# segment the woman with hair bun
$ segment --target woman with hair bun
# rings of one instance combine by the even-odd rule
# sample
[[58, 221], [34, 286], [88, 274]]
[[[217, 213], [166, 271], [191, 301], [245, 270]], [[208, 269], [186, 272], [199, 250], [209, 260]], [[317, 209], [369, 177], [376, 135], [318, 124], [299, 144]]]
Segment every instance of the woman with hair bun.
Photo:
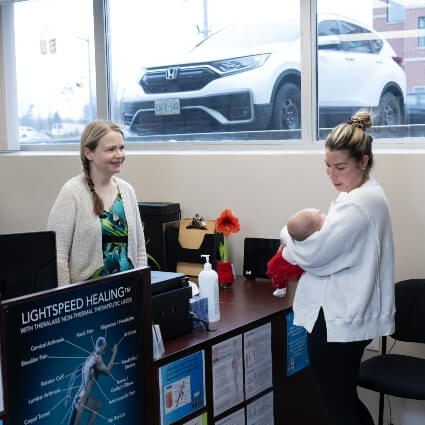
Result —
[[357, 395], [357, 381], [361, 359], [365, 348], [373, 338], [393, 334], [395, 309], [394, 296], [394, 262], [392, 228], [389, 205], [383, 189], [369, 173], [373, 164], [372, 138], [366, 131], [373, 124], [368, 111], [359, 111], [346, 123], [338, 125], [328, 135], [325, 146], [325, 161], [326, 171], [333, 185], [340, 194], [331, 205], [321, 229], [303, 241], [293, 241], [285, 226], [281, 232], [281, 238], [284, 243], [283, 256], [286, 260], [301, 267], [306, 272], [300, 277], [293, 305], [295, 324], [306, 328], [310, 362], [332, 425], [373, 425], [373, 419]]
[[86, 126], [81, 136], [80, 153], [84, 173], [70, 179], [62, 188], [50, 212], [47, 228], [56, 232], [58, 275], [59, 285], [65, 285], [147, 265], [147, 259], [143, 229], [135, 191], [130, 184], [115, 175], [120, 172], [125, 156], [123, 133], [119, 126], [109, 121], [95, 120]]

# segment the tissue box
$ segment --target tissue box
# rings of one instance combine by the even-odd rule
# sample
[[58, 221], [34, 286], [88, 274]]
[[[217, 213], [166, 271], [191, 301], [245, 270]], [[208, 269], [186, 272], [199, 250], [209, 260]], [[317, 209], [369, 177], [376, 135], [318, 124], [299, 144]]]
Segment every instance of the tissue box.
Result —
[[[194, 314], [203, 321], [208, 322], [208, 300], [206, 297], [194, 296], [189, 300], [190, 310]], [[192, 319], [192, 327], [197, 328], [201, 327], [200, 321]]]

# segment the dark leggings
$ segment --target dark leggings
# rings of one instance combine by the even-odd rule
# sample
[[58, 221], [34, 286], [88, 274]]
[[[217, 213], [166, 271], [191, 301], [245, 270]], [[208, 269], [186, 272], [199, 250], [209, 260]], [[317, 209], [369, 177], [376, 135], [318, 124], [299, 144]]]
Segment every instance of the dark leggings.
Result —
[[310, 362], [332, 425], [374, 425], [373, 420], [368, 410], [358, 397], [357, 388], [358, 373], [362, 355], [366, 346], [371, 340], [342, 343], [334, 342], [327, 342], [326, 325], [322, 308], [314, 327], [307, 338]]

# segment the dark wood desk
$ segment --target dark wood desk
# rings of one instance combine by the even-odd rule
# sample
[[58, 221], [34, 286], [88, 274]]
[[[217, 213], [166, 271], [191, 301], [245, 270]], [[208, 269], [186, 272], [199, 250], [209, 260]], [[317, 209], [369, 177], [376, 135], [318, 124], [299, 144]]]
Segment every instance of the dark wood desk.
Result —
[[[307, 367], [294, 375], [286, 377], [286, 323], [285, 316], [290, 312], [295, 289], [294, 285], [289, 285], [286, 297], [280, 298], [272, 296], [273, 290], [269, 280], [245, 280], [239, 277], [232, 287], [227, 289], [220, 289], [220, 308], [221, 318], [216, 331], [209, 332], [195, 329], [190, 333], [174, 339], [165, 343], [165, 354], [155, 362], [155, 391], [159, 395], [159, 389], [157, 380], [158, 368], [170, 362], [200, 350], [205, 350], [205, 372], [208, 420], [209, 425], [214, 423], [213, 414], [211, 349], [213, 345], [266, 323], [271, 323], [272, 333], [273, 377], [274, 405], [274, 424], [303, 425], [324, 425], [328, 424], [310, 368]], [[219, 416], [219, 418], [242, 407], [245, 403]], [[155, 421], [159, 424], [159, 402]], [[181, 421], [175, 422], [180, 424], [190, 420], [190, 416]]]

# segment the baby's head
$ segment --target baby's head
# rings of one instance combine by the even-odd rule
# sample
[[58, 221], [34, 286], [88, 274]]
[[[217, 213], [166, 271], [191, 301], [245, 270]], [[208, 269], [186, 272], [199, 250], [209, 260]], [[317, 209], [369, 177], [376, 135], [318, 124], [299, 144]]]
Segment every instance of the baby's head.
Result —
[[308, 208], [299, 211], [291, 217], [288, 221], [287, 226], [288, 232], [293, 239], [299, 241], [303, 241], [313, 233], [316, 231], [320, 230], [322, 226], [325, 219], [325, 215], [319, 210], [314, 208]]

